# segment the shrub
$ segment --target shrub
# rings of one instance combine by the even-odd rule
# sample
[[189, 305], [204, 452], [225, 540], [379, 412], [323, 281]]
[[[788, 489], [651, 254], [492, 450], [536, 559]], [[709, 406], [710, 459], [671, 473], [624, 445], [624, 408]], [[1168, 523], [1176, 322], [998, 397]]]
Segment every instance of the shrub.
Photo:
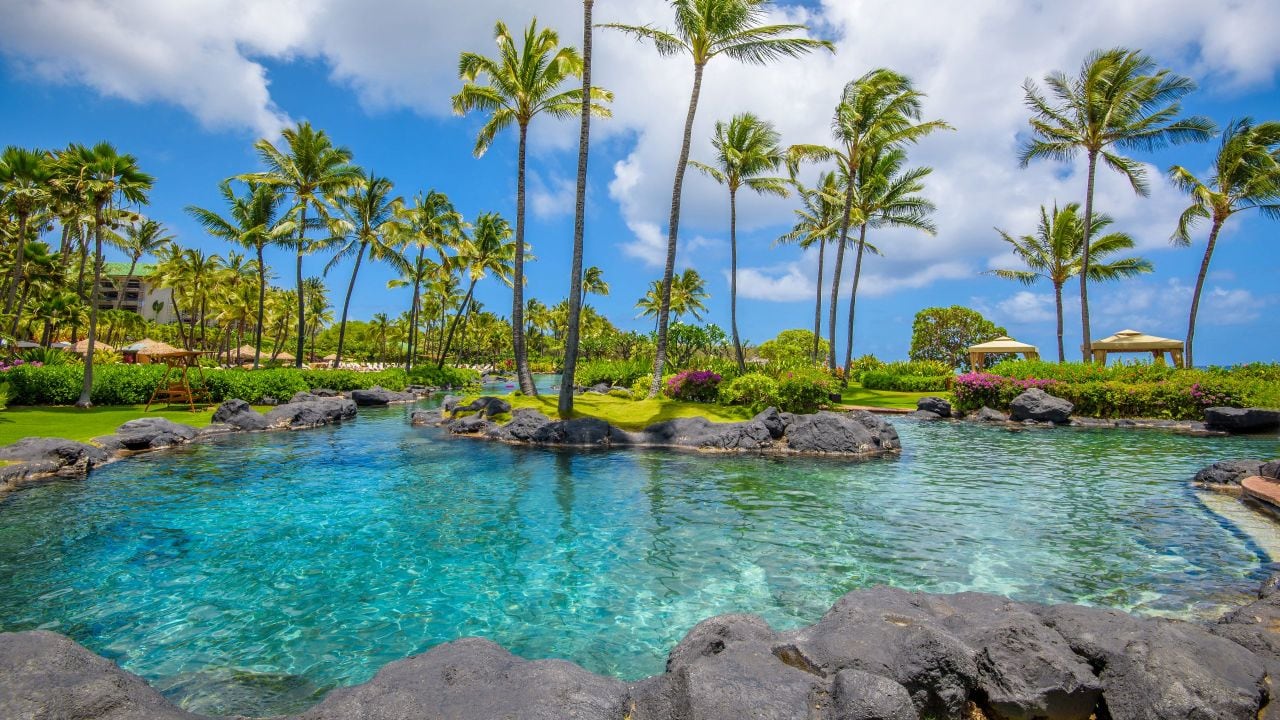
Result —
[[618, 388], [610, 389], [607, 395], [614, 397], [626, 399], [631, 399], [632, 395], [630, 391]]
[[67, 364], [55, 366], [41, 366], [33, 363], [14, 366], [2, 372], [4, 381], [10, 383], [12, 388], [12, 405], [70, 405], [77, 401], [80, 395], [83, 379], [83, 366], [76, 364]]
[[859, 383], [864, 372], [878, 370], [884, 367], [885, 363], [880, 360], [873, 354], [866, 354], [853, 360], [849, 369], [849, 376], [848, 380]]
[[632, 399], [639, 400], [646, 398], [648, 395], [651, 383], [651, 377], [641, 377], [631, 384], [630, 394]]
[[11, 397], [11, 385], [7, 382], [0, 382], [0, 410], [6, 409]]
[[208, 391], [212, 401], [217, 402], [232, 398], [241, 399], [252, 404], [258, 404], [268, 397], [284, 402], [289, 400], [294, 394], [312, 389], [307, 383], [304, 377], [304, 372], [291, 368], [248, 370], [236, 369], [204, 372], [205, 387]]
[[779, 383], [770, 376], [763, 373], [754, 372], [742, 375], [720, 386], [718, 393], [718, 400], [721, 404], [747, 406], [757, 412], [767, 407], [779, 405]]
[[18, 354], [19, 359], [26, 363], [36, 363], [46, 365], [62, 365], [78, 361], [78, 357], [57, 348], [36, 347], [24, 350]]
[[[464, 368], [449, 367], [437, 368], [433, 366], [420, 366], [412, 369], [406, 378], [409, 384], [442, 388], [447, 387], [459, 389], [478, 385], [480, 381], [480, 374], [475, 370]], [[402, 372], [398, 370], [383, 371], [383, 373]]]
[[934, 360], [913, 360], [909, 361], [899, 361], [883, 364], [879, 371], [894, 376], [912, 376], [921, 377], [948, 376], [953, 374], [953, 368], [946, 363]]
[[997, 409], [1007, 409], [1012, 400], [1027, 389], [1038, 388], [1057, 395], [1058, 381], [1047, 379], [1018, 379], [982, 372], [970, 372], [954, 377], [952, 389], [952, 401], [956, 408], [963, 411], [971, 411], [985, 406]]
[[718, 387], [723, 378], [718, 374], [708, 370], [687, 370], [677, 374], [665, 383], [665, 391], [668, 397], [678, 400], [698, 402], [713, 402], [717, 399]]
[[[767, 360], [770, 365], [781, 368], [792, 368], [813, 365], [812, 354], [814, 347], [814, 332], [803, 329], [782, 330], [774, 339], [763, 342], [758, 349], [759, 355]], [[818, 339], [818, 358], [826, 357], [829, 351], [829, 343], [824, 339]]]
[[816, 411], [821, 405], [829, 402], [831, 394], [837, 390], [837, 383], [831, 375], [822, 370], [814, 368], [801, 368], [786, 373], [778, 381], [778, 409], [785, 412], [800, 413], [810, 413]]
[[947, 390], [953, 377], [951, 374], [931, 376], [905, 375], [896, 375], [883, 371], [869, 371], [862, 374], [860, 383], [866, 389], [906, 392], [938, 392]]
[[579, 363], [575, 370], [575, 385], [589, 387], [603, 382], [613, 386], [631, 386], [639, 380], [648, 378], [652, 370], [652, 363], [639, 359], [631, 360], [596, 360]]

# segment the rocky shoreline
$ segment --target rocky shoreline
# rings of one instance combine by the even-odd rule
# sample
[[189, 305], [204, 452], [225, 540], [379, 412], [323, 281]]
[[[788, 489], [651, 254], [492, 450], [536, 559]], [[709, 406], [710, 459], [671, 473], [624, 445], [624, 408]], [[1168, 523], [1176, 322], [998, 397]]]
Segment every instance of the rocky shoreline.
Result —
[[[709, 452], [740, 452], [872, 458], [899, 453], [902, 447], [895, 427], [884, 419], [869, 412], [790, 414], [768, 408], [746, 422], [716, 423], [702, 417], [678, 418], [652, 424], [639, 431], [629, 431], [592, 417], [557, 421], [531, 408], [516, 409], [507, 423], [496, 423], [492, 417], [511, 412], [511, 405], [500, 398], [482, 397], [467, 406], [457, 406], [457, 399], [448, 399], [439, 411], [423, 410], [413, 412], [410, 422], [416, 425], [438, 425], [453, 435], [515, 444], [557, 447], [634, 448], [682, 449]], [[475, 414], [457, 417], [464, 410]]]
[[[1273, 702], [1273, 684], [1280, 674], [1280, 594], [1271, 580], [1259, 590], [1258, 599], [1210, 623], [1137, 617], [1117, 610], [1070, 605], [1039, 605], [981, 593], [946, 595], [909, 592], [881, 586], [845, 594], [815, 625], [779, 632], [755, 615], [716, 616], [695, 626], [669, 654], [665, 673], [629, 683], [595, 674], [564, 660], [522, 660], [487, 639], [464, 638], [383, 667], [369, 682], [335, 690], [295, 720], [375, 718], [379, 720], [530, 718], [552, 720], [736, 720], [747, 718], [814, 720], [1085, 720], [1095, 718], [1159, 720], [1277, 718], [1280, 704]], [[81, 720], [203, 720], [172, 705], [146, 682], [61, 635], [46, 630], [0, 634], [0, 717]]]

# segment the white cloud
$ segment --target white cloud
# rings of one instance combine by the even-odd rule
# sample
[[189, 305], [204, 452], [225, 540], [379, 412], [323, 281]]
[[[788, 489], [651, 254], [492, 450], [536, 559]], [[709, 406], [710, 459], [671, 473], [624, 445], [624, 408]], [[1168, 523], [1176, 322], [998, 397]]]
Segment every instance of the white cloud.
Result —
[[739, 272], [738, 285], [738, 294], [744, 298], [782, 302], [790, 302], [804, 300], [814, 300], [815, 296], [814, 280], [804, 273], [798, 263], [788, 263], [780, 268], [780, 275], [761, 268], [741, 268]]
[[1056, 312], [1054, 296], [1048, 294], [1039, 294], [1028, 291], [1021, 291], [996, 303], [997, 317], [1017, 324], [1056, 321]]
[[536, 217], [545, 219], [572, 213], [576, 200], [576, 179], [553, 175], [544, 180], [540, 174], [529, 172], [529, 202], [531, 210]]

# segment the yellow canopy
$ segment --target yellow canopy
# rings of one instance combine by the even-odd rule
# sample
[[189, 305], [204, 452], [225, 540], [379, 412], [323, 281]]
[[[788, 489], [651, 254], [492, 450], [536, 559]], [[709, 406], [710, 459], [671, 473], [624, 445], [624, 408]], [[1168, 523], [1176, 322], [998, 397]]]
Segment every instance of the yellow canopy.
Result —
[[1017, 341], [1007, 336], [1002, 336], [993, 340], [968, 347], [970, 361], [974, 370], [983, 369], [987, 354], [1021, 354], [1030, 360], [1039, 360], [1038, 347]]
[[1094, 341], [1090, 348], [1095, 362], [1105, 364], [1108, 353], [1139, 352], [1150, 352], [1157, 361], [1163, 362], [1165, 352], [1169, 353], [1175, 367], [1183, 367], [1183, 341], [1150, 335], [1131, 329], [1125, 329], [1101, 340]]

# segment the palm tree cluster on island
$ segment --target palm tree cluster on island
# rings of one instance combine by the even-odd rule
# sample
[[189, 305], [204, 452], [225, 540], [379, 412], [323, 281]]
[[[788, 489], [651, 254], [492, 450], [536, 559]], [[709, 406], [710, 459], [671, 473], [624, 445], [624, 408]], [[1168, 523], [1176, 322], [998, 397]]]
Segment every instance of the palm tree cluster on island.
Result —
[[[611, 91], [591, 85], [592, 45], [596, 29], [621, 33], [692, 64], [690, 93], [672, 183], [663, 272], [636, 305], [640, 316], [653, 319], [651, 397], [668, 369], [672, 320], [704, 318], [708, 289], [697, 269], [677, 271], [684, 175], [690, 166], [726, 188], [729, 249], [729, 335], [737, 370], [746, 370], [738, 309], [738, 205], [758, 194], [799, 198], [794, 226], [775, 243], [817, 251], [811, 362], [848, 373], [852, 365], [859, 284], [867, 257], [891, 252], [878, 231], [899, 227], [935, 235], [934, 205], [924, 193], [931, 168], [910, 163], [910, 149], [950, 125], [925, 113], [925, 96], [907, 76], [888, 68], [875, 68], [847, 82], [835, 99], [829, 139], [785, 144], [769, 119], [744, 111], [717, 120], [706, 148], [692, 136], [706, 67], [718, 57], [755, 65], [795, 61], [835, 47], [800, 24], [770, 24], [770, 0], [670, 0], [674, 26], [593, 23], [593, 0], [583, 0], [582, 50], [562, 44], [558, 33], [533, 21], [519, 33], [497, 21], [494, 54], [462, 52], [452, 107], [457, 114], [482, 116], [473, 151], [481, 157], [505, 130], [517, 135], [514, 222], [491, 210], [467, 220], [442, 191], [398, 193], [393, 181], [357, 164], [351, 151], [305, 121], [253, 144], [261, 166], [222, 181], [219, 206], [186, 208], [209, 235], [228, 244], [223, 254], [182, 246], [163, 224], [141, 213], [155, 180], [107, 142], [52, 151], [7, 147], [0, 158], [0, 292], [4, 305], [0, 331], [12, 339], [88, 341], [81, 405], [88, 405], [98, 338], [129, 338], [146, 331], [254, 368], [287, 360], [297, 367], [316, 361], [317, 345], [335, 348], [327, 362], [337, 368], [353, 353], [405, 365], [509, 357], [522, 392], [536, 394], [530, 357], [552, 357], [568, 379], [584, 353], [611, 353], [593, 339], [607, 333], [629, 358], [639, 335], [620, 331], [585, 303], [589, 294], [609, 294], [599, 267], [584, 267], [585, 202], [592, 119], [610, 117]], [[992, 271], [997, 276], [1029, 284], [1048, 279], [1055, 291], [1059, 359], [1063, 361], [1063, 289], [1078, 277], [1085, 358], [1091, 345], [1088, 284], [1151, 272], [1151, 262], [1128, 253], [1136, 243], [1094, 204], [1097, 171], [1121, 173], [1140, 196], [1149, 191], [1145, 165], [1125, 153], [1209, 140], [1219, 131], [1208, 118], [1183, 115], [1181, 102], [1196, 86], [1136, 50], [1119, 48], [1092, 53], [1075, 75], [1056, 72], [1023, 86], [1031, 130], [1017, 160], [1087, 161], [1082, 198], [1045, 198], [1037, 229], [997, 232], [1023, 266]], [[1181, 165], [1169, 169], [1171, 180], [1191, 198], [1172, 235], [1174, 244], [1191, 244], [1197, 224], [1208, 223], [1207, 241], [1188, 316], [1186, 356], [1190, 365], [1199, 303], [1212, 254], [1226, 220], [1249, 209], [1280, 218], [1280, 123], [1240, 118], [1225, 125], [1211, 176], [1203, 180]], [[580, 122], [575, 217], [568, 287], [552, 291], [565, 300], [550, 307], [528, 293], [526, 267], [537, 248], [526, 228], [526, 175], [530, 123], [541, 116]], [[96, 295], [104, 285], [105, 246], [127, 257], [126, 283], [146, 265], [177, 319], [167, 330], [148, 326], [122, 307], [122, 288], [113, 307], [103, 308]], [[409, 306], [397, 316], [379, 312], [367, 321], [350, 318], [351, 300], [371, 263], [389, 267], [396, 276], [388, 286], [410, 288]], [[336, 311], [323, 278], [306, 275], [305, 260], [325, 256], [324, 276], [350, 263]], [[492, 280], [511, 289], [510, 313], [487, 312], [476, 298], [477, 285]], [[265, 254], [280, 248], [293, 253], [290, 269], [269, 268]], [[564, 381], [558, 399], [562, 414], [573, 410], [573, 382]]]

